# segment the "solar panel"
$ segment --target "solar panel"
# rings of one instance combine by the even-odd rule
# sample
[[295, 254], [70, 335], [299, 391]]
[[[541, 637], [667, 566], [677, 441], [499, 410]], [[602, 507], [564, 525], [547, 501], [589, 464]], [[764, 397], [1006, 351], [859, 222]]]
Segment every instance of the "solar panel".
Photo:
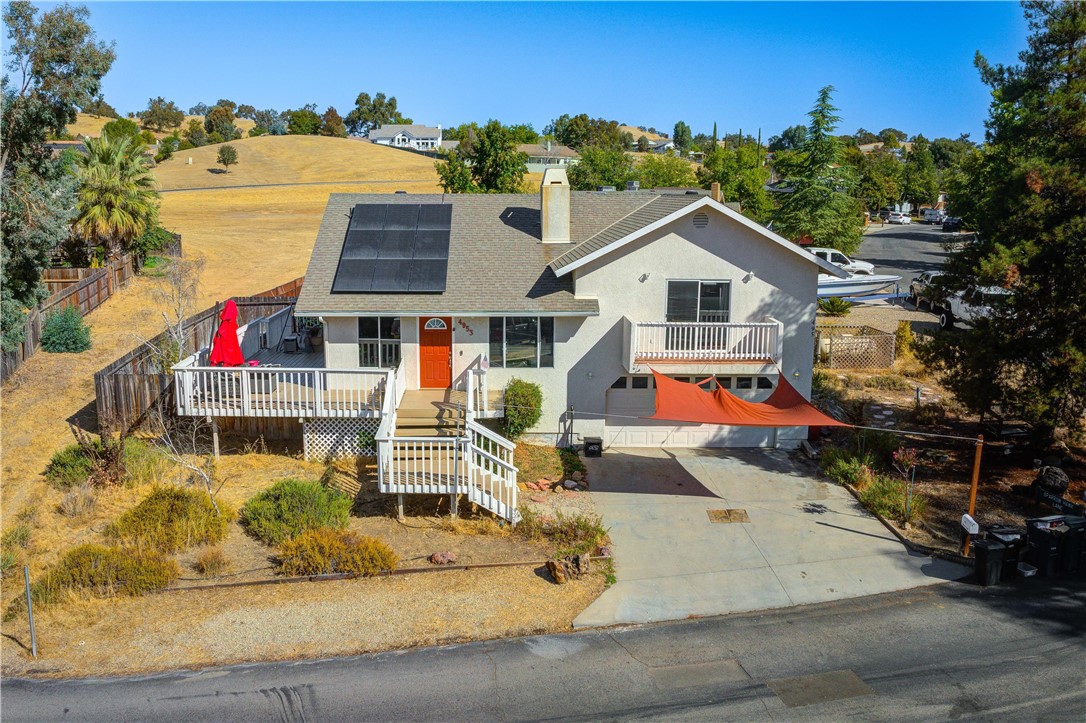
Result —
[[332, 293], [403, 293], [407, 292], [440, 293], [446, 289], [452, 212], [452, 206], [445, 204], [358, 204], [353, 209], [332, 288]]

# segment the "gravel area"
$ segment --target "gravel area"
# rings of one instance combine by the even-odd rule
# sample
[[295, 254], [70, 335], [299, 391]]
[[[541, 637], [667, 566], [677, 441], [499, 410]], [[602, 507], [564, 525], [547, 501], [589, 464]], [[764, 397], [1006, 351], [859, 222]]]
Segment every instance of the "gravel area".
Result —
[[893, 303], [883, 300], [855, 304], [845, 317], [830, 317], [820, 312], [817, 316], [817, 324], [865, 325], [891, 333], [895, 331], [900, 320], [910, 321], [914, 334], [928, 334], [938, 329], [938, 318], [932, 313], [915, 310], [912, 305], [902, 300]]

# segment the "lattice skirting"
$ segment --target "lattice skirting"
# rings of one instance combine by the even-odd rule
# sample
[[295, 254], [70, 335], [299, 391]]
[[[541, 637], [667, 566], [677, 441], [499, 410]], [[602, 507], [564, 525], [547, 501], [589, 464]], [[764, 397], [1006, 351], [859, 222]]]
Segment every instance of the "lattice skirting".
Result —
[[[374, 456], [376, 452], [372, 439], [380, 424], [380, 418], [351, 419], [331, 418], [306, 421], [303, 425], [303, 436], [305, 459], [313, 461], [326, 461], [334, 458], [358, 456]], [[370, 441], [367, 447], [361, 447], [359, 437], [362, 431], [368, 433]]]

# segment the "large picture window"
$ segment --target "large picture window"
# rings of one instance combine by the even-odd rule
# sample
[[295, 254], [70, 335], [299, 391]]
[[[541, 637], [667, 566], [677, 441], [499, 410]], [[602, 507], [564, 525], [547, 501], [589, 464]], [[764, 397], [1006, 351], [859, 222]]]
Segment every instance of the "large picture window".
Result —
[[691, 322], [714, 323], [729, 321], [730, 299], [730, 282], [726, 281], [669, 280], [667, 290], [666, 322]]
[[400, 317], [359, 317], [358, 322], [359, 366], [365, 368], [392, 368], [397, 366], [400, 360]]
[[489, 323], [489, 356], [491, 366], [511, 368], [534, 368], [554, 366], [554, 319], [550, 317], [491, 317]]

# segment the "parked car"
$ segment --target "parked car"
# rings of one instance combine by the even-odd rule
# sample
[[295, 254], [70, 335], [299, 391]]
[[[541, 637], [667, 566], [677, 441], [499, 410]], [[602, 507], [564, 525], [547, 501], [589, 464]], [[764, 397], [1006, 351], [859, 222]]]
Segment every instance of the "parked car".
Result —
[[911, 224], [911, 217], [907, 213], [896, 211], [891, 211], [886, 219], [889, 224]]
[[946, 212], [940, 209], [930, 209], [930, 208], [923, 211], [922, 221], [927, 224], [940, 224], [946, 219]]
[[820, 259], [836, 265], [853, 274], [872, 275], [875, 273], [873, 264], [865, 261], [850, 258], [838, 250], [827, 248], [812, 247], [807, 249]]
[[946, 217], [942, 223], [942, 231], [947, 232], [959, 232], [962, 228], [962, 219], [959, 217]]
[[970, 286], [961, 292], [948, 295], [939, 306], [939, 323], [941, 328], [948, 330], [954, 328], [955, 323], [959, 322], [972, 325], [976, 319], [990, 315], [993, 302], [999, 298], [1007, 296], [1010, 292], [1000, 287], [980, 287]]
[[914, 305], [917, 310], [921, 309], [925, 302], [929, 310], [934, 312], [940, 307], [939, 300], [941, 295], [938, 279], [945, 274], [938, 271], [928, 271], [922, 273], [910, 282], [909, 291], [909, 299]]

